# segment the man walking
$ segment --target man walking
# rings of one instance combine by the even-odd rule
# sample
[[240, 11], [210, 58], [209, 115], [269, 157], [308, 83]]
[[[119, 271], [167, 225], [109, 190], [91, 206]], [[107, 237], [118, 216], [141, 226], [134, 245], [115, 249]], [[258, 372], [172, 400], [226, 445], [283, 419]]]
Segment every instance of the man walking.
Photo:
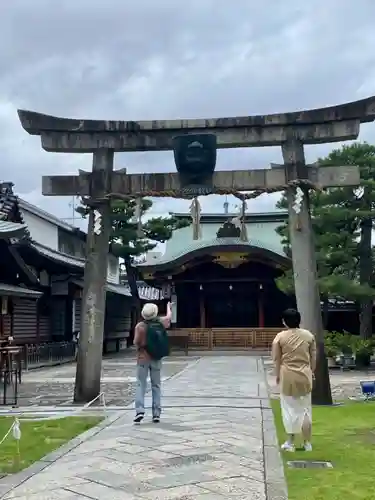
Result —
[[152, 410], [153, 422], [157, 424], [160, 420], [161, 408], [161, 359], [169, 354], [168, 336], [166, 330], [170, 326], [172, 315], [171, 303], [168, 303], [166, 316], [162, 317], [158, 317], [158, 308], [156, 304], [150, 303], [146, 303], [143, 307], [141, 314], [143, 320], [136, 325], [134, 337], [134, 344], [137, 348], [137, 382], [135, 404], [136, 414], [134, 422], [138, 424], [143, 420], [145, 412], [144, 403], [147, 386], [148, 372], [150, 376], [152, 395]]

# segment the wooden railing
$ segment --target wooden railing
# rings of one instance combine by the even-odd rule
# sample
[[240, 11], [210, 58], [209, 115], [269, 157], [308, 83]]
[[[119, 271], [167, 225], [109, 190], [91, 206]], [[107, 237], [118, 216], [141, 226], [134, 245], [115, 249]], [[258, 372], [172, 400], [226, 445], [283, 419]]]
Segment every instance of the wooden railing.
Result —
[[194, 328], [183, 328], [179, 329], [174, 329], [169, 332], [172, 334], [182, 334], [184, 333], [189, 335], [189, 349], [193, 348], [198, 349], [230, 348], [247, 349], [259, 349], [268, 350], [271, 348], [272, 342], [275, 336], [282, 328], [195, 328]]
[[23, 346], [24, 351], [23, 355], [24, 361], [24, 368], [27, 369], [55, 365], [73, 361], [75, 358], [76, 344], [73, 342], [48, 342], [50, 343], [36, 344], [27, 344]]

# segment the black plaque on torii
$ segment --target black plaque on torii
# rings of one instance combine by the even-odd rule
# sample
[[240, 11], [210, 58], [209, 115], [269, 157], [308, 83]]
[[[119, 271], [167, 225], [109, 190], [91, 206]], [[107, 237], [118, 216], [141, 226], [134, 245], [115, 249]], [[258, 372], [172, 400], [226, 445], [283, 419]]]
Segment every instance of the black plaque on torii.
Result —
[[175, 136], [172, 141], [175, 163], [180, 179], [180, 184], [183, 194], [193, 196], [206, 195], [211, 193], [213, 187], [212, 179], [216, 164], [216, 159], [217, 137], [213, 134], [186, 134]]

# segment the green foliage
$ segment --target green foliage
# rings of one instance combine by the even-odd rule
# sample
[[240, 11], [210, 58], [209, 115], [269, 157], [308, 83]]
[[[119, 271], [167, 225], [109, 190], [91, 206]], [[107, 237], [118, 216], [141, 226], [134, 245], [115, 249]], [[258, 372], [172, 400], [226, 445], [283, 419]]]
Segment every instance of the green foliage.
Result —
[[374, 352], [374, 343], [372, 340], [368, 339], [362, 339], [359, 337], [355, 337], [354, 336], [352, 345], [353, 347], [353, 351], [356, 356], [366, 355], [370, 355], [371, 356]]
[[283, 275], [277, 278], [276, 278], [275, 282], [278, 288], [284, 293], [290, 295], [294, 293], [294, 283], [293, 270], [289, 269], [285, 271]]
[[352, 355], [354, 351], [353, 344], [353, 336], [347, 332], [342, 333], [344, 334], [337, 334], [337, 344], [341, 354], [348, 355]]
[[[112, 248], [113, 253], [117, 256], [124, 259], [128, 257], [132, 259], [141, 255], [155, 248], [159, 242], [164, 242], [170, 239], [174, 230], [189, 225], [189, 221], [185, 220], [180, 220], [173, 217], [159, 217], [148, 219], [142, 226], [142, 236], [138, 234], [138, 222], [134, 220], [136, 208], [136, 200], [131, 200], [127, 201], [121, 200], [114, 200], [111, 205], [112, 211], [112, 232], [111, 236]], [[147, 199], [143, 199], [141, 207], [141, 215], [143, 218], [152, 206], [152, 201]]]
[[336, 332], [325, 332], [325, 339], [324, 343], [325, 347], [325, 351], [328, 357], [335, 357], [341, 354], [361, 356], [371, 356], [374, 351], [374, 344], [373, 340], [367, 339], [363, 339], [356, 335], [352, 335], [347, 332], [342, 333]]
[[325, 352], [328, 357], [333, 358], [339, 355], [340, 353], [340, 349], [338, 339], [338, 335], [340, 335], [336, 332], [325, 332], [324, 344], [325, 348]]

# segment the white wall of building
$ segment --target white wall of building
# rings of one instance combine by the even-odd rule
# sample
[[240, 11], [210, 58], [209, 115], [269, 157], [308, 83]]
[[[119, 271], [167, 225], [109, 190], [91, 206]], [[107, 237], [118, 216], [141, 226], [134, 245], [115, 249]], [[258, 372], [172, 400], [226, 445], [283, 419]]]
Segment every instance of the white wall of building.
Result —
[[46, 246], [54, 250], [58, 250], [58, 227], [54, 224], [43, 219], [33, 214], [26, 210], [22, 209], [21, 210], [24, 221], [27, 225], [32, 239], [38, 243], [42, 245]]
[[[31, 237], [35, 242], [45, 246], [55, 251], [59, 251], [58, 240], [58, 233], [59, 229], [56, 223], [51, 222], [29, 211], [25, 208], [21, 208], [21, 212], [25, 223], [27, 224]], [[107, 278], [108, 282], [115, 284], [120, 284], [120, 272], [119, 259], [110, 254], [108, 262]]]

